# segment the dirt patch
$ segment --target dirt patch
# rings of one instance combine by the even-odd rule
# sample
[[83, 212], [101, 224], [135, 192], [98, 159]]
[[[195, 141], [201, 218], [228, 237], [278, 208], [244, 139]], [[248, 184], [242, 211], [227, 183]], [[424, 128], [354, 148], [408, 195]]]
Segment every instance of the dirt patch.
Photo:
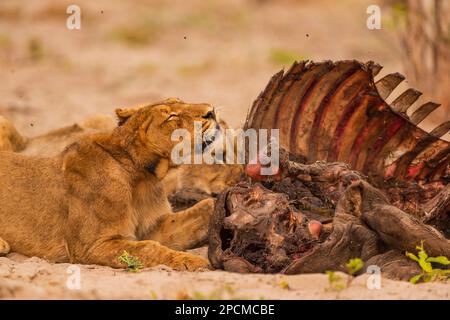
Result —
[[[75, 265], [80, 270], [80, 289], [71, 290], [67, 286], [68, 277], [74, 273], [69, 264], [53, 264], [38, 258], [28, 258], [14, 254], [0, 258], [0, 299], [185, 299], [189, 298], [196, 299], [420, 299], [450, 299], [448, 284], [433, 283], [414, 285], [404, 282], [382, 279], [380, 289], [368, 289], [367, 284], [369, 275], [358, 276], [347, 289], [337, 291], [331, 288], [327, 276], [323, 274], [314, 274], [289, 276], [283, 275], [239, 274], [221, 271], [204, 272], [200, 273], [178, 272], [162, 267], [144, 270], [139, 273], [131, 273], [106, 267], [85, 265]], [[344, 278], [345, 274], [336, 273]]]

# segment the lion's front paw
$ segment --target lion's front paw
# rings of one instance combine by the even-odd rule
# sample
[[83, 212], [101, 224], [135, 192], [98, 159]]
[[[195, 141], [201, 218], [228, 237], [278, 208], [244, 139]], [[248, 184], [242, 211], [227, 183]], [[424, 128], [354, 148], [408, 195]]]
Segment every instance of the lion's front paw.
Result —
[[179, 253], [178, 253], [174, 260], [174, 263], [172, 267], [177, 270], [188, 271], [204, 271], [208, 269], [209, 267], [209, 262], [205, 259], [201, 257], [187, 253], [183, 253], [181, 252]]
[[0, 237], [0, 256], [2, 256], [8, 254], [10, 250], [10, 247], [8, 243], [2, 239]]
[[213, 211], [214, 211], [216, 199], [212, 198], [208, 198], [203, 201], [203, 207], [206, 212], [208, 212], [209, 215], [212, 215]]
[[201, 221], [200, 223], [204, 226], [208, 226], [209, 224], [210, 219], [212, 216], [214, 211], [215, 205], [215, 201], [217, 201], [213, 198], [208, 198], [203, 200], [196, 204], [193, 208], [194, 216]]
[[192, 214], [199, 216], [202, 216], [209, 219], [209, 218], [212, 214], [214, 210], [215, 202], [216, 200], [213, 198], [207, 198], [202, 200], [189, 209], [188, 210], [192, 212]]
[[190, 245], [186, 247], [190, 249], [192, 248], [199, 247], [207, 242], [209, 225], [211, 217], [213, 213], [215, 204], [215, 199], [211, 198], [203, 200], [197, 204], [191, 212], [192, 213], [189, 226], [186, 230], [189, 235], [190, 240], [189, 243]]

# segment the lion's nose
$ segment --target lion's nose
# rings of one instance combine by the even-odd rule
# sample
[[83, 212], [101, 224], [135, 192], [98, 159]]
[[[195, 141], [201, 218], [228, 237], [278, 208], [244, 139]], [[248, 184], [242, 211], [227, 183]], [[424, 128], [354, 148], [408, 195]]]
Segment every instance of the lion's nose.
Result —
[[216, 115], [214, 111], [215, 110], [211, 110], [207, 112], [203, 117], [205, 119], [211, 119], [215, 120], [216, 119]]

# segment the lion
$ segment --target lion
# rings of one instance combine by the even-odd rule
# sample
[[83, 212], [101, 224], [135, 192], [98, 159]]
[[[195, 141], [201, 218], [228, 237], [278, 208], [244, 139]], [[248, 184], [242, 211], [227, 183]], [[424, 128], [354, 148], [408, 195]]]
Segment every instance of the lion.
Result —
[[2, 116], [0, 116], [0, 151], [10, 151], [33, 156], [48, 157], [55, 156], [61, 152], [64, 148], [86, 134], [96, 133], [109, 131], [110, 132], [115, 128], [116, 124], [113, 118], [107, 115], [97, 115], [87, 119], [83, 122], [60, 128], [38, 136], [31, 138], [21, 135], [11, 122]]
[[172, 212], [161, 181], [173, 165], [170, 154], [176, 142], [171, 140], [171, 133], [176, 129], [187, 129], [192, 135], [195, 121], [201, 121], [203, 133], [218, 126], [213, 108], [208, 104], [189, 104], [177, 99], [169, 99], [163, 102], [132, 109], [116, 109], [119, 124], [113, 131], [83, 135], [56, 156], [45, 158], [9, 152], [0, 152], [0, 250], [17, 252], [29, 256], [37, 256], [53, 262], [63, 262], [104, 265], [116, 268], [123, 267], [117, 258], [125, 251], [141, 259], [146, 268], [163, 264], [178, 270], [196, 270], [208, 267], [208, 261], [204, 258], [181, 251], [191, 248], [206, 239], [209, 219], [214, 205], [214, 199], [205, 199], [188, 209], [177, 213]]
[[[31, 138], [21, 135], [11, 122], [0, 115], [0, 151], [11, 151], [31, 156], [48, 157], [56, 156], [67, 146], [83, 136], [89, 134], [103, 132], [111, 132], [114, 128], [116, 123], [113, 118], [107, 115], [95, 115], [79, 123], [57, 129], [44, 134]], [[204, 164], [190, 165], [183, 165], [171, 168], [167, 174], [162, 180], [166, 194], [170, 195], [185, 189], [195, 189], [206, 193], [210, 195], [216, 195], [237, 183], [243, 170], [243, 166], [238, 164], [217, 164], [208, 165]], [[221, 119], [217, 119], [222, 129], [228, 129], [229, 127], [227, 123]], [[222, 152], [225, 158], [227, 150], [223, 148]]]

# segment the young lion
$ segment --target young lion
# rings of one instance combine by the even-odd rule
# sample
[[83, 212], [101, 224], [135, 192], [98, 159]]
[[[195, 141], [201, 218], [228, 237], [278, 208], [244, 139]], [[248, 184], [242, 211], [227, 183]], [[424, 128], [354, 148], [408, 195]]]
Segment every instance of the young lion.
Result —
[[0, 236], [5, 240], [0, 242], [0, 250], [6, 251], [11, 250], [30, 256], [37, 256], [56, 262], [65, 262], [106, 265], [113, 267], [122, 267], [117, 258], [126, 250], [132, 255], [139, 257], [146, 267], [164, 264], [177, 269], [194, 270], [208, 266], [208, 262], [200, 257], [171, 249], [185, 249], [204, 239], [213, 204], [213, 199], [206, 199], [184, 212], [172, 214], [161, 181], [171, 164], [170, 155], [175, 142], [170, 139], [173, 130], [183, 128], [193, 133], [194, 121], [201, 121], [203, 131], [218, 127], [213, 110], [208, 104], [187, 104], [177, 99], [170, 99], [164, 102], [135, 109], [118, 109], [119, 125], [110, 133], [96, 134], [85, 136], [69, 146], [58, 156], [51, 158], [30, 157], [9, 152], [0, 152]]

